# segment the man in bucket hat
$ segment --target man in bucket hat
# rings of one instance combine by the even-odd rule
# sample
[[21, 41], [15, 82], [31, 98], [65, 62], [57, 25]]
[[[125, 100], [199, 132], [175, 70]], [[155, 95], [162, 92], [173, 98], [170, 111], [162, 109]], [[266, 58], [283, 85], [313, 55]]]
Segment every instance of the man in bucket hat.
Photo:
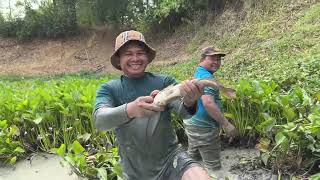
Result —
[[[198, 101], [197, 104], [197, 111], [195, 115], [190, 119], [184, 120], [185, 126], [185, 130], [188, 137], [188, 154], [193, 160], [200, 161], [202, 160], [205, 167], [209, 170], [213, 170], [220, 169], [221, 165], [220, 160], [220, 154], [221, 148], [219, 134], [221, 125], [225, 129], [227, 134], [230, 138], [231, 141], [236, 134], [236, 130], [234, 126], [225, 118], [222, 112], [222, 106], [221, 99], [219, 94], [219, 90], [211, 87], [204, 87], [204, 93]], [[203, 49], [202, 50], [199, 66], [197, 68], [194, 77], [199, 79], [206, 78], [215, 79], [214, 74], [220, 67], [221, 64], [221, 60], [226, 54], [219, 49], [213, 46], [210, 46]]]
[[196, 162], [188, 158], [187, 154], [177, 142], [177, 138], [171, 123], [171, 110], [176, 110], [178, 114], [184, 118], [190, 117], [196, 110], [196, 101], [202, 94], [204, 87], [195, 81], [186, 81], [182, 82], [181, 91], [184, 95], [183, 100], [177, 100], [164, 107], [159, 107], [153, 103], [153, 98], [159, 91], [176, 82], [172, 77], [145, 72], [146, 67], [155, 57], [156, 51], [147, 44], [142, 33], [135, 31], [124, 31], [116, 38], [114, 54], [111, 57], [111, 63], [116, 69], [121, 70], [123, 74], [120, 79], [112, 80], [102, 85], [97, 92], [96, 101], [94, 109], [94, 119], [96, 128], [100, 130], [110, 130], [115, 129], [123, 173], [124, 179], [129, 180], [203, 180], [209, 179], [207, 172]]

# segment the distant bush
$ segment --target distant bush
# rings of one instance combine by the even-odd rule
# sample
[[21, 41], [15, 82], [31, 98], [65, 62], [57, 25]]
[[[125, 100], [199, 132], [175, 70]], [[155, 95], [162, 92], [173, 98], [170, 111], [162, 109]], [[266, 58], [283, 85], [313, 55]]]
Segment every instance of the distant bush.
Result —
[[25, 10], [25, 15], [23, 18], [19, 17], [15, 17], [6, 19], [1, 15], [0, 20], [0, 35], [7, 37], [16, 37], [20, 40], [26, 40], [30, 39], [34, 37], [45, 37], [54, 38], [77, 33], [76, 19], [73, 15], [72, 9], [65, 7], [64, 8], [64, 4], [54, 4], [50, 2], [45, 2], [40, 5], [39, 9], [35, 10], [31, 8], [31, 6], [27, 4], [24, 6]]
[[[242, 9], [245, 4], [262, 12], [267, 13], [274, 10], [273, 6], [279, 6], [281, 1], [273, 0], [271, 2], [264, 0], [255, 1], [235, 0], [160, 0], [155, 1], [145, 0], [88, 0], [44, 0], [37, 10], [32, 9], [28, 1], [21, 5], [25, 8], [25, 18], [12, 17], [8, 20], [0, 16], [0, 35], [5, 36], [14, 36], [21, 40], [30, 39], [34, 37], [59, 37], [77, 33], [77, 25], [89, 27], [106, 24], [115, 30], [119, 30], [136, 29], [145, 33], [147, 32], [154, 34], [173, 32], [177, 26], [184, 22], [188, 22], [199, 21], [201, 25], [210, 20], [211, 17], [215, 17], [226, 9], [230, 7], [238, 11]], [[198, 17], [200, 11], [202, 16]], [[289, 3], [294, 0], [288, 0]]]

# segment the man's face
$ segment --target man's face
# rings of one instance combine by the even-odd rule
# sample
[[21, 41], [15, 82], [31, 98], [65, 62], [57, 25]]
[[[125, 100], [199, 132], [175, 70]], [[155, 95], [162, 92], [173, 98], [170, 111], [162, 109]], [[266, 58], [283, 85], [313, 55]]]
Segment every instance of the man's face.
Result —
[[214, 72], [215, 72], [220, 68], [221, 64], [221, 56], [219, 55], [214, 55], [210, 56], [206, 56], [203, 60], [201, 64], [203, 66], [208, 70]]
[[124, 73], [126, 75], [129, 77], [139, 77], [143, 76], [146, 68], [149, 62], [148, 56], [146, 51], [145, 48], [135, 43], [131, 43], [126, 46], [120, 49], [119, 53], [120, 61], [120, 65], [121, 69]]

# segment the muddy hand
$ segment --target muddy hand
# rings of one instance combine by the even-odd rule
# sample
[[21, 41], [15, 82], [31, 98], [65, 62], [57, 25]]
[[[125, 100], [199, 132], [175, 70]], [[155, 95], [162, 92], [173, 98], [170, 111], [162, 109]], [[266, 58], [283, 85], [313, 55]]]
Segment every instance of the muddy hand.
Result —
[[163, 111], [163, 108], [153, 103], [154, 99], [153, 96], [143, 96], [139, 97], [135, 100], [127, 104], [127, 113], [129, 118], [142, 117], [149, 117], [160, 111]]
[[236, 97], [236, 91], [235, 90], [231, 88], [225, 88], [224, 86], [221, 90], [222, 93], [229, 99], [235, 99]]
[[235, 137], [237, 133], [236, 129], [232, 124], [228, 122], [225, 126], [222, 127], [225, 129], [226, 133], [229, 138], [229, 143], [231, 143]]
[[197, 79], [194, 79], [190, 80], [186, 80], [182, 82], [180, 88], [181, 94], [183, 97], [183, 101], [186, 106], [191, 106], [195, 104], [195, 103], [203, 94], [204, 85], [201, 83], [199, 83]]

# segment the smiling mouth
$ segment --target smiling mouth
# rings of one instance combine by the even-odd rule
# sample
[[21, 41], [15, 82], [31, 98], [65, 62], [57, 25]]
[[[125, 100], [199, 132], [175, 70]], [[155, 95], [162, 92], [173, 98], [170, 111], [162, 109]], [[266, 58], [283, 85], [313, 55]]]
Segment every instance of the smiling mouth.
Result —
[[143, 65], [139, 64], [132, 64], [129, 66], [136, 70], [137, 69], [138, 69]]

